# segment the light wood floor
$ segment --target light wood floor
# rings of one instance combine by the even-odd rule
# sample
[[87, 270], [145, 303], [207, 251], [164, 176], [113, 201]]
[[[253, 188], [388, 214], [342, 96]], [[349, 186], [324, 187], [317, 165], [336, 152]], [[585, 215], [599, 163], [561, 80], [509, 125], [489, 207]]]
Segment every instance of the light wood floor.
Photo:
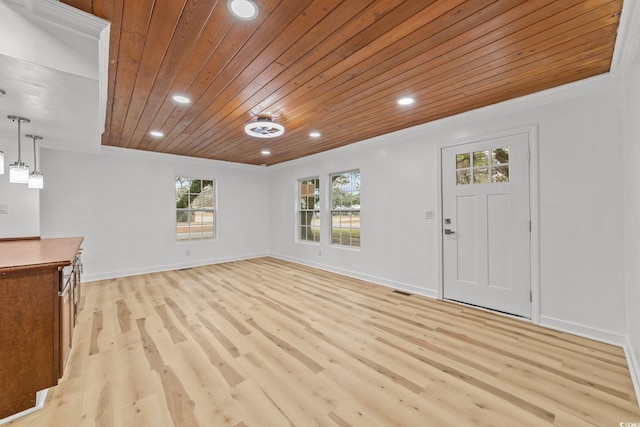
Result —
[[45, 408], [14, 423], [19, 426], [238, 426], [477, 426], [618, 426], [622, 423], [640, 422], [640, 413], [624, 355], [620, 348], [541, 328], [522, 321], [414, 295], [406, 296], [382, 287], [270, 258], [263, 258], [184, 270], [96, 282], [85, 285], [84, 307], [74, 334], [74, 345], [64, 379], [50, 391]]

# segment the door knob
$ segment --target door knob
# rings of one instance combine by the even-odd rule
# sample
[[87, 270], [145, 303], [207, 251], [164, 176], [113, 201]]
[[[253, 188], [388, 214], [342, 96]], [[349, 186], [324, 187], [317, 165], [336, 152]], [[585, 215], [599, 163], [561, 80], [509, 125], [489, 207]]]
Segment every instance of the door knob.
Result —
[[444, 234], [447, 235], [455, 234], [455, 232], [449, 229], [444, 229]]

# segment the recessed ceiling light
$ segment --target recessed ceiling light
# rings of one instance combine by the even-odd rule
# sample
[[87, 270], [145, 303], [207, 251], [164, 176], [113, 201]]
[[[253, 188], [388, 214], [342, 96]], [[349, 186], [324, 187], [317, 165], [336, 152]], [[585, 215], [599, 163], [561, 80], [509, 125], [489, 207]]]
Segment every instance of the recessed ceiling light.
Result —
[[258, 15], [258, 8], [253, 0], [228, 0], [227, 5], [230, 12], [237, 18], [243, 20], [251, 20], [255, 19]]
[[183, 104], [187, 104], [191, 102], [191, 100], [185, 96], [181, 95], [174, 95], [172, 98], [175, 102]]
[[154, 137], [163, 137], [164, 135], [164, 133], [160, 131], [150, 131], [150, 135]]
[[272, 153], [268, 150], [263, 150], [262, 149], [261, 154], [267, 156], [265, 155], [269, 155]]
[[398, 105], [400, 105], [404, 106], [413, 104], [415, 101], [413, 98], [409, 97], [403, 97], [405, 98], [401, 98], [397, 101]]
[[321, 133], [317, 131], [313, 131], [309, 133], [309, 136], [315, 138], [317, 138], [321, 136]]

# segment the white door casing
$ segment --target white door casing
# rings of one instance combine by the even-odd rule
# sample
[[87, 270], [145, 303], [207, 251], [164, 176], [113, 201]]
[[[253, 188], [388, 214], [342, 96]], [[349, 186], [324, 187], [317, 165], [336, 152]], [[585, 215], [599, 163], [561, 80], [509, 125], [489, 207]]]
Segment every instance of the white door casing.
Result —
[[524, 132], [443, 148], [441, 153], [442, 219], [443, 295], [445, 299], [463, 302], [531, 319], [531, 241], [529, 133]]

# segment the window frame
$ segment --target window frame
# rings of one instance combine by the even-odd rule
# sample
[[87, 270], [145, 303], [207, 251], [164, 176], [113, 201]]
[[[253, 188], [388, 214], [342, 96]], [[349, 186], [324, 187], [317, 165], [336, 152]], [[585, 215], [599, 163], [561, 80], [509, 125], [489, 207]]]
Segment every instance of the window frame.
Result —
[[[478, 150], [456, 154], [455, 160], [456, 186], [461, 185], [467, 185], [496, 184], [509, 182], [510, 158], [509, 145], [496, 148]], [[506, 153], [506, 162], [502, 161], [498, 158], [498, 152]], [[478, 164], [478, 159], [484, 159], [476, 154], [485, 154], [486, 163]], [[475, 179], [479, 176], [486, 175], [486, 177], [481, 179]]]
[[[339, 172], [330, 173], [328, 183], [330, 189], [329, 194], [329, 208], [328, 212], [329, 220], [329, 231], [330, 237], [329, 241], [331, 246], [339, 248], [357, 250], [361, 249], [361, 172], [360, 167]], [[355, 173], [358, 175], [358, 208], [354, 208], [352, 204], [349, 208], [342, 208], [338, 209], [334, 208], [333, 197], [334, 183], [334, 177], [344, 175], [350, 175]], [[339, 227], [339, 230], [349, 229], [349, 243], [338, 242], [334, 242], [334, 215], [338, 213], [341, 217], [345, 213], [349, 213], [349, 227], [345, 228]], [[353, 227], [352, 218], [356, 212], [358, 219], [358, 227]], [[354, 230], [357, 230], [358, 235], [357, 239], [354, 239]], [[354, 240], [357, 241], [357, 245], [353, 244]], [[340, 231], [341, 239], [343, 233]], [[339, 221], [342, 223], [342, 219]]]
[[[319, 175], [297, 179], [296, 190], [296, 240], [299, 242], [319, 245], [322, 240], [322, 223], [321, 216], [322, 194], [321, 181]], [[317, 240], [313, 239], [304, 238], [302, 233], [303, 227], [309, 227], [309, 231], [312, 231], [314, 227], [311, 224], [307, 225], [302, 224], [302, 216], [303, 212], [310, 212], [312, 217], [316, 216], [319, 222], [318, 227]], [[315, 180], [316, 184], [314, 191], [314, 209], [302, 209], [303, 200], [302, 189], [303, 182]], [[317, 235], [312, 232], [313, 237]], [[307, 193], [305, 196], [309, 196]]]
[[[217, 204], [217, 181], [213, 178], [207, 178], [183, 176], [175, 176], [174, 182], [175, 186], [175, 192], [176, 198], [174, 206], [175, 217], [175, 225], [174, 230], [176, 243], [187, 242], [208, 241], [217, 240], [217, 215], [218, 211]], [[200, 225], [201, 229], [200, 236], [195, 237], [191, 230], [192, 223], [187, 221], [188, 227], [187, 238], [180, 238], [178, 228], [180, 223], [178, 219], [181, 212], [186, 213], [188, 217], [194, 214], [201, 213], [201, 219], [204, 213], [211, 213], [212, 219], [211, 225], [212, 229], [211, 236], [205, 236], [205, 223], [201, 221]], [[188, 208], [178, 208], [178, 184], [179, 180], [188, 180], [190, 181], [197, 180], [201, 181], [200, 187], [200, 191], [192, 200], [190, 196], [191, 182], [189, 183], [188, 198]], [[212, 208], [206, 207], [195, 208], [191, 206], [191, 202], [202, 194], [202, 182], [211, 182], [212, 202]]]

